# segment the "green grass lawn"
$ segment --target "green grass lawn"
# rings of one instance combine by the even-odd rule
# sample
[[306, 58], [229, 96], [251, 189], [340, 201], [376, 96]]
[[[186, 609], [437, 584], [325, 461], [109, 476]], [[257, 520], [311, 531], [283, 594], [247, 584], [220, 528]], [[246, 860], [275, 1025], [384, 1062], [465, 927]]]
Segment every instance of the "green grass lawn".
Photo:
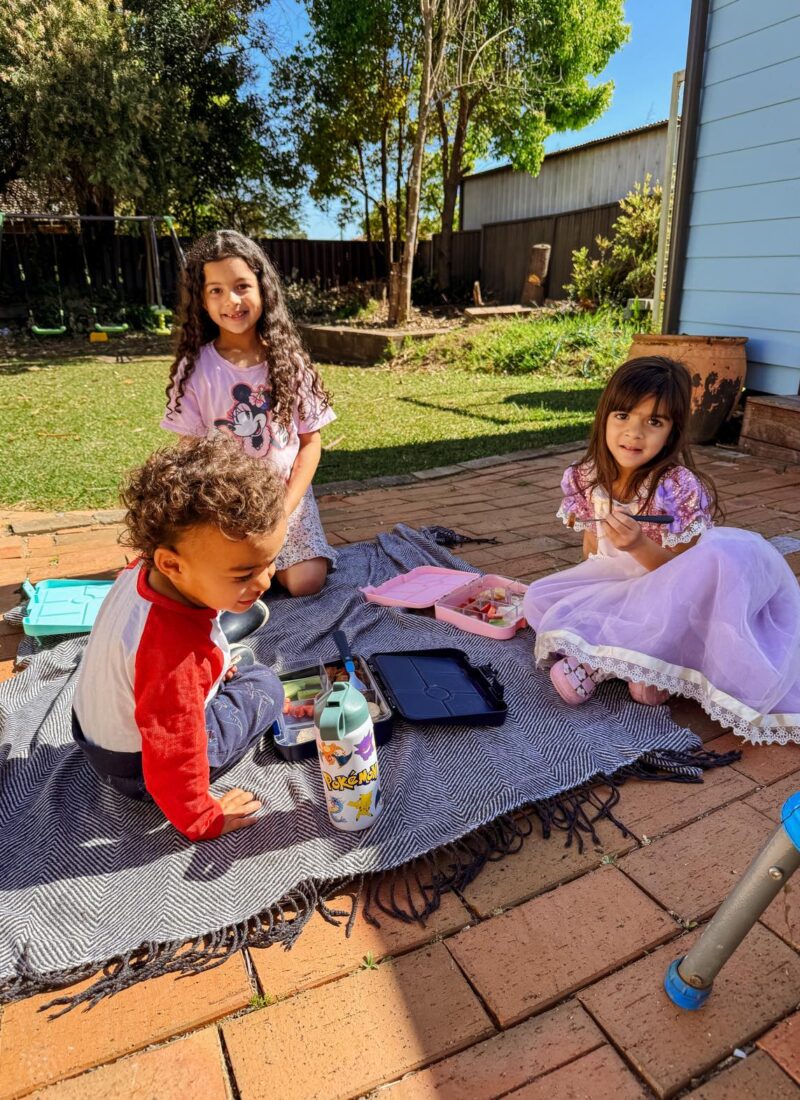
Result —
[[[316, 482], [402, 473], [479, 457], [585, 437], [600, 393], [600, 381], [548, 372], [513, 375], [457, 368], [425, 369], [412, 364], [366, 369], [324, 365], [321, 373], [332, 392], [338, 419], [323, 431], [324, 453]], [[5, 458], [0, 471], [0, 506], [20, 505], [34, 509], [82, 509], [115, 507], [121, 473], [174, 437], [160, 429], [168, 367], [167, 359], [143, 359], [119, 366], [93, 357], [57, 362], [6, 361], [0, 365], [0, 440]]]

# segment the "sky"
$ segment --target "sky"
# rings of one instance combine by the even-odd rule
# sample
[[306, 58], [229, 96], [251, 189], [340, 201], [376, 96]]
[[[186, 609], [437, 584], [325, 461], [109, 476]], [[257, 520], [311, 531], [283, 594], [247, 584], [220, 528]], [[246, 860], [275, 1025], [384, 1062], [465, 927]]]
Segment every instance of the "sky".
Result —
[[[668, 118], [673, 73], [685, 67], [691, 0], [627, 0], [625, 6], [626, 20], [632, 26], [628, 44], [612, 58], [599, 80], [613, 79], [615, 86], [611, 106], [597, 121], [579, 131], [552, 134], [545, 143], [545, 150], [551, 152]], [[270, 9], [270, 25], [279, 48], [287, 50], [305, 35], [307, 23], [303, 7], [299, 0], [273, 0]], [[301, 221], [310, 239], [338, 239], [341, 234], [333, 212], [326, 213], [307, 199], [304, 204]], [[476, 170], [492, 167], [503, 162], [488, 160], [476, 166]], [[354, 226], [345, 236], [358, 234], [359, 229]]]

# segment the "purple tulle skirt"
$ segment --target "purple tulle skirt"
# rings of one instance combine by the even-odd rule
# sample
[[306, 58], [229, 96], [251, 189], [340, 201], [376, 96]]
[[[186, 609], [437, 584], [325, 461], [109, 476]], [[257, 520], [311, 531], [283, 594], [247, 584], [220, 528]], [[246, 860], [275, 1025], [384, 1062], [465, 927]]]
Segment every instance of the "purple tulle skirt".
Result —
[[645, 571], [629, 554], [592, 558], [562, 572], [534, 581], [525, 596], [525, 617], [536, 632], [535, 655], [540, 663], [552, 662], [558, 655], [570, 655], [613, 676], [654, 685], [696, 700], [710, 717], [754, 744], [800, 742], [800, 586], [782, 556], [759, 535], [723, 526], [706, 532], [692, 548], [652, 572]]

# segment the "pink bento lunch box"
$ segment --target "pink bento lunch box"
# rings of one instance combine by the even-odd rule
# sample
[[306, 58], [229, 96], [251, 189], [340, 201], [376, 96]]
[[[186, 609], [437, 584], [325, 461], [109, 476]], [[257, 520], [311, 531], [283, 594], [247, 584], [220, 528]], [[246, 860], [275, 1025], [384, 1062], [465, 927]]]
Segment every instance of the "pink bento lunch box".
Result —
[[522, 596], [527, 590], [528, 585], [494, 574], [468, 574], [463, 571], [431, 566], [421, 566], [391, 579], [378, 586], [366, 586], [361, 589], [368, 601], [385, 606], [396, 606], [419, 610], [434, 608], [435, 619], [450, 623], [468, 632], [500, 640], [511, 638], [516, 632], [527, 625], [521, 614], [513, 622], [502, 626], [479, 620], [462, 612], [460, 608], [483, 590], [497, 588]]

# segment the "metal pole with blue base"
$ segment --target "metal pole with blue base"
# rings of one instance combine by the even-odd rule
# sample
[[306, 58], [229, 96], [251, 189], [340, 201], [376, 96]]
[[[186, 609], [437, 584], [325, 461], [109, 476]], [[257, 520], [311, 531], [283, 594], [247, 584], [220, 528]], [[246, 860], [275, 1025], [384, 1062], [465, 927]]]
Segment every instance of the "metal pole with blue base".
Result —
[[758, 919], [800, 865], [800, 791], [786, 801], [781, 810], [781, 824], [749, 866], [740, 881], [722, 904], [701, 937], [685, 957], [673, 961], [666, 974], [664, 986], [669, 998], [680, 1008], [693, 1011], [702, 1007], [711, 992], [714, 979]]

